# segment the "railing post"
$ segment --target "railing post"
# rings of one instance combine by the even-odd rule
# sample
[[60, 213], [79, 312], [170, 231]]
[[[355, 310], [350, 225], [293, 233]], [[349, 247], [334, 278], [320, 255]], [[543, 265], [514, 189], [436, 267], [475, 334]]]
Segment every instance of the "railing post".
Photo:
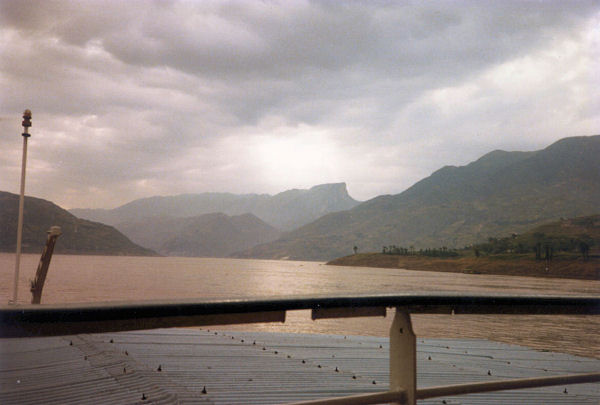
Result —
[[32, 304], [40, 304], [41, 300], [42, 292], [45, 281], [52, 256], [57, 238], [62, 234], [60, 226], [52, 226], [47, 232], [47, 241], [41, 256], [36, 273], [35, 279], [31, 281], [30, 290], [32, 294]]
[[390, 331], [390, 391], [395, 391], [404, 390], [406, 393], [406, 405], [416, 405], [416, 337], [413, 331], [411, 321], [410, 314], [401, 311], [397, 307]]

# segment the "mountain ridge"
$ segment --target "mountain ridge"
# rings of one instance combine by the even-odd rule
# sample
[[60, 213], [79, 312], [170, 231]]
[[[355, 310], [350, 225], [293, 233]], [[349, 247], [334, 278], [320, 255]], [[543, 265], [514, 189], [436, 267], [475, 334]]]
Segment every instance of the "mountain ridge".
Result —
[[68, 211], [79, 217], [112, 225], [118, 228], [120, 223], [138, 221], [148, 217], [168, 216], [175, 217], [191, 217], [206, 214], [219, 212], [229, 215], [241, 215], [247, 213], [251, 213], [272, 226], [281, 230], [290, 230], [310, 222], [329, 212], [345, 210], [355, 206], [360, 203], [349, 196], [345, 183], [331, 183], [313, 186], [309, 189], [290, 189], [274, 195], [262, 194], [203, 193], [197, 194], [183, 194], [175, 196], [156, 196], [135, 200], [113, 209], [72, 209]]
[[413, 185], [402, 193], [375, 197], [347, 211], [328, 214], [313, 222], [283, 235], [276, 241], [258, 246], [248, 251], [236, 253], [236, 257], [275, 258], [287, 258], [303, 260], [328, 260], [348, 254], [354, 245], [362, 250], [377, 251], [388, 244], [411, 245], [424, 248], [440, 246], [459, 247], [477, 242], [487, 237], [521, 231], [544, 222], [561, 218], [597, 214], [600, 204], [600, 134], [595, 136], [564, 138], [541, 150], [530, 152], [493, 151], [466, 165], [459, 167], [445, 166]]
[[282, 233], [250, 213], [235, 216], [231, 216], [221, 213], [211, 213], [193, 217], [176, 218], [172, 217], [149, 217], [139, 222], [125, 223], [120, 224], [121, 229], [136, 243], [154, 250], [161, 254], [169, 256], [205, 257], [226, 257], [233, 252], [250, 248], [258, 244], [265, 243], [277, 239]]
[[[60, 226], [62, 234], [56, 242], [55, 253], [72, 254], [127, 255], [151, 256], [157, 253], [135, 244], [124, 235], [111, 226], [78, 218], [51, 202], [40, 198], [26, 196], [24, 202], [24, 220], [22, 242], [22, 252], [27, 253], [40, 253], [45, 245], [47, 236], [46, 232], [52, 226]], [[16, 243], [18, 208], [19, 196], [5, 191], [0, 191], [0, 251], [13, 253], [16, 249]]]

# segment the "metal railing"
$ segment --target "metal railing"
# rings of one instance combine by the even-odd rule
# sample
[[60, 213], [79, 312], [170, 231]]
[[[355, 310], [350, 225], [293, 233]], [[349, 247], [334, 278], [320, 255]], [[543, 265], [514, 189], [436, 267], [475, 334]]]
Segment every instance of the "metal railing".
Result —
[[418, 399], [492, 391], [600, 381], [600, 372], [594, 373], [547, 377], [518, 379], [417, 389], [416, 338], [412, 328], [411, 314], [526, 314], [530, 315], [557, 314], [600, 315], [600, 298], [587, 296], [524, 296], [502, 295], [426, 294], [385, 294], [380, 295], [322, 296], [301, 296], [281, 298], [247, 299], [208, 301], [187, 300], [163, 302], [156, 301], [69, 305], [29, 305], [0, 307], [0, 337], [19, 337], [50, 336], [149, 329], [165, 327], [204, 326], [267, 322], [285, 322], [286, 310], [312, 310], [312, 319], [372, 316], [385, 316], [388, 307], [396, 309], [390, 332], [390, 388], [385, 392], [297, 403], [302, 404], [375, 404], [380, 403], [415, 404]]

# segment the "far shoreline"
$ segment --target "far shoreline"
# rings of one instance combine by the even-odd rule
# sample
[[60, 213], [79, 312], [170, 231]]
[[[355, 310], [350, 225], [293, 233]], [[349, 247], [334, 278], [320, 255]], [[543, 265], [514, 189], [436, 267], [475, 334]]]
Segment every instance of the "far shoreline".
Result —
[[585, 260], [580, 258], [574, 259], [555, 259], [550, 261], [546, 270], [546, 261], [542, 260], [522, 259], [508, 259], [493, 257], [470, 257], [440, 258], [394, 255], [378, 253], [359, 253], [357, 254], [338, 258], [326, 263], [328, 265], [364, 267], [403, 269], [406, 270], [448, 272], [467, 274], [477, 274], [534, 277], [557, 278], [588, 280], [600, 280], [600, 260], [596, 258]]

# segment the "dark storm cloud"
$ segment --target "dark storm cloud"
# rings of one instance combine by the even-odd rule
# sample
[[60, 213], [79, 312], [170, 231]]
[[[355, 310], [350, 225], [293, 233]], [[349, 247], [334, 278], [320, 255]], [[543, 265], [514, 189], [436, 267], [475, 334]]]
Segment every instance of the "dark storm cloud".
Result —
[[[9, 151], [1, 163], [8, 176], [0, 184], [0, 189], [15, 190], [19, 161], [19, 112], [30, 107], [34, 114], [32, 164], [31, 192], [69, 206], [114, 205], [146, 195], [204, 191], [273, 192], [330, 181], [346, 181], [359, 199], [401, 190], [443, 164], [463, 164], [498, 146], [513, 149], [541, 147], [561, 137], [598, 131], [597, 75], [599, 3], [591, 1], [446, 2], [222, 1], [87, 1], [0, 1], [0, 83], [3, 89], [0, 116], [0, 147]], [[328, 151], [328, 159], [314, 159], [321, 151]], [[295, 152], [304, 150], [306, 168]]]

